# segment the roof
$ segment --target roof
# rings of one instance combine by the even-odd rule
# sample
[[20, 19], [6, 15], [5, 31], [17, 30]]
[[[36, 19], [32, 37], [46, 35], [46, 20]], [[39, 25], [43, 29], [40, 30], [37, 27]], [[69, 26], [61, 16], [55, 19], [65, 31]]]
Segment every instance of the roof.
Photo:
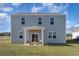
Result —
[[36, 15], [55, 15], [53, 16], [58, 15], [64, 15], [66, 14], [54, 13], [17, 13], [15, 14], [11, 14], [14, 15], [18, 15], [16, 16], [21, 15], [33, 15], [31, 16]]

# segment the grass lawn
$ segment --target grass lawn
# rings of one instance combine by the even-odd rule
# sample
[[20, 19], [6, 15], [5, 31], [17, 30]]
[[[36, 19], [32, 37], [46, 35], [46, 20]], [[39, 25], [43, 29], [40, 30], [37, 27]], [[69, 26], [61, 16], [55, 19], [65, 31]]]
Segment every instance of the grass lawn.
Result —
[[3, 40], [5, 41], [0, 41], [0, 55], [3, 56], [12, 56], [10, 55], [15, 56], [31, 56], [35, 55], [36, 56], [41, 56], [39, 55], [44, 56], [49, 56], [47, 55], [52, 56], [66, 56], [71, 55], [69, 56], [74, 55], [79, 55], [79, 44], [77, 43], [69, 43], [66, 45], [54, 45], [40, 46], [26, 46], [22, 44], [11, 44], [9, 40]]

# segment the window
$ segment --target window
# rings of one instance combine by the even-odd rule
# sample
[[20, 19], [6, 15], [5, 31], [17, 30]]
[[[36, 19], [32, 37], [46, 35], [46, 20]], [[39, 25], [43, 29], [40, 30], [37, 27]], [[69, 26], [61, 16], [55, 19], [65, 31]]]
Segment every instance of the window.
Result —
[[49, 38], [52, 39], [56, 39], [56, 32], [51, 32], [53, 31], [49, 32]]
[[21, 39], [24, 37], [21, 35], [18, 37]]
[[54, 18], [51, 18], [50, 20], [50, 24], [53, 25], [54, 23]]
[[19, 38], [22, 39], [23, 39], [23, 32], [20, 32], [19, 34]]
[[56, 39], [56, 32], [53, 32], [53, 39]]
[[38, 24], [41, 25], [42, 25], [42, 18], [38, 18]]
[[25, 23], [25, 18], [21, 18], [21, 24], [24, 25]]
[[49, 32], [49, 38], [52, 38], [52, 32]]

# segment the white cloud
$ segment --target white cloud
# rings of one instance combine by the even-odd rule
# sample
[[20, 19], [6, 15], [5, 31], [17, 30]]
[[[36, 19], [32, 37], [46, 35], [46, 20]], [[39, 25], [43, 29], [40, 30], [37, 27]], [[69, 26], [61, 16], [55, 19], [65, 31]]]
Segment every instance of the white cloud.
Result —
[[66, 27], [67, 29], [71, 29], [71, 27], [79, 27], [79, 24], [78, 23], [74, 21], [75, 22], [67, 20], [66, 21]]
[[62, 13], [68, 16], [68, 11], [67, 10]]
[[63, 12], [67, 9], [68, 5], [69, 4], [62, 4], [62, 3], [58, 5], [53, 3], [45, 3], [41, 5], [44, 5], [42, 6], [48, 9], [50, 13], [59, 13]]
[[10, 23], [10, 15], [9, 15], [5, 13], [0, 13], [0, 23], [6, 23], [4, 22], [9, 23]]
[[32, 7], [32, 13], [38, 13], [42, 8], [43, 7]]
[[[21, 6], [20, 5], [22, 4], [20, 3], [12, 3], [9, 5], [13, 5], [11, 6], [7, 6], [8, 4], [9, 3], [1, 3], [0, 6], [0, 10], [4, 12], [9, 12], [13, 11], [14, 8], [15, 7]], [[13, 8], [12, 6], [13, 6], [15, 6]]]
[[5, 13], [0, 13], [0, 32], [6, 31], [10, 31], [11, 24], [9, 23], [11, 23], [11, 19], [10, 15], [9, 15]]
[[46, 8], [47, 9], [48, 9], [50, 13], [62, 13], [66, 14], [67, 13], [68, 14], [67, 10], [68, 4], [62, 4], [62, 3], [58, 5], [57, 5], [53, 3], [44, 3], [44, 5], [43, 3], [41, 7], [34, 7], [36, 6], [32, 7], [32, 13], [37, 13], [42, 10]]
[[79, 24], [74, 21], [75, 22], [70, 21], [66, 21], [66, 33], [72, 33], [72, 27], [76, 28], [79, 27]]
[[2, 16], [6, 15], [6, 13], [0, 13], [0, 16]]
[[57, 6], [56, 5], [52, 6], [50, 9], [49, 7], [49, 12], [52, 13], [57, 13], [61, 12], [61, 6]]
[[61, 5], [55, 5], [55, 3], [52, 7], [48, 7], [50, 13], [65, 13], [63, 12], [67, 11], [67, 5], [59, 4]]
[[14, 6], [17, 7], [21, 5], [23, 3], [10, 3]]
[[67, 29], [71, 28], [71, 27], [73, 23], [71, 21], [67, 20], [66, 21], [66, 27]]
[[11, 7], [4, 7], [0, 9], [1, 10], [5, 12], [10, 12], [14, 9]]
[[37, 13], [43, 9], [46, 8], [50, 7], [54, 4], [50, 3], [44, 3], [44, 5], [43, 3], [41, 7], [37, 7], [33, 6], [31, 10], [33, 14], [34, 13]]
[[79, 27], [79, 24], [74, 24], [73, 27]]
[[45, 7], [51, 7], [55, 4], [53, 3], [43, 3], [42, 5]]
[[32, 13], [37, 13], [38, 11], [39, 10], [35, 7], [32, 8]]
[[72, 21], [66, 20], [66, 33], [71, 33], [71, 28], [74, 24], [76, 22], [73, 23]]
[[7, 3], [1, 3], [0, 6], [0, 10], [4, 12], [11, 12], [13, 9], [13, 7], [9, 6], [7, 6]]

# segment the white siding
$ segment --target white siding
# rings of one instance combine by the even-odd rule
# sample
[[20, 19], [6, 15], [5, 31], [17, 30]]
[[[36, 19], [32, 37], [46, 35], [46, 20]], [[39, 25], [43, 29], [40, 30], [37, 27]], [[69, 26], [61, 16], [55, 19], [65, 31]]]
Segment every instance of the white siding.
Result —
[[[11, 19], [11, 23], [12, 35], [12, 41], [13, 43], [18, 42], [22, 42], [23, 44], [24, 40], [23, 38], [23, 40], [19, 40], [18, 35], [18, 31], [20, 30], [25, 31], [21, 28], [29, 26], [39, 26], [37, 21], [38, 19], [36, 18], [41, 17], [42, 17], [43, 23], [42, 21], [42, 25], [39, 25], [45, 27], [44, 36], [44, 42], [47, 43], [66, 43], [65, 35], [65, 31], [66, 25], [65, 27], [66, 21], [65, 15], [61, 15], [60, 13], [60, 15], [56, 15], [52, 14], [53, 15], [48, 14], [44, 15], [40, 14], [34, 15], [27, 15], [23, 14], [25, 15], [21, 14], [23, 15], [19, 14], [21, 15], [17, 14], [19, 15], [12, 15]], [[52, 31], [57, 33], [56, 39], [49, 39], [48, 34], [49, 31]], [[21, 17], [25, 17], [25, 25], [21, 25], [20, 23]], [[55, 22], [54, 25], [50, 25], [50, 18], [53, 17], [54, 17], [55, 21], [54, 19]]]

